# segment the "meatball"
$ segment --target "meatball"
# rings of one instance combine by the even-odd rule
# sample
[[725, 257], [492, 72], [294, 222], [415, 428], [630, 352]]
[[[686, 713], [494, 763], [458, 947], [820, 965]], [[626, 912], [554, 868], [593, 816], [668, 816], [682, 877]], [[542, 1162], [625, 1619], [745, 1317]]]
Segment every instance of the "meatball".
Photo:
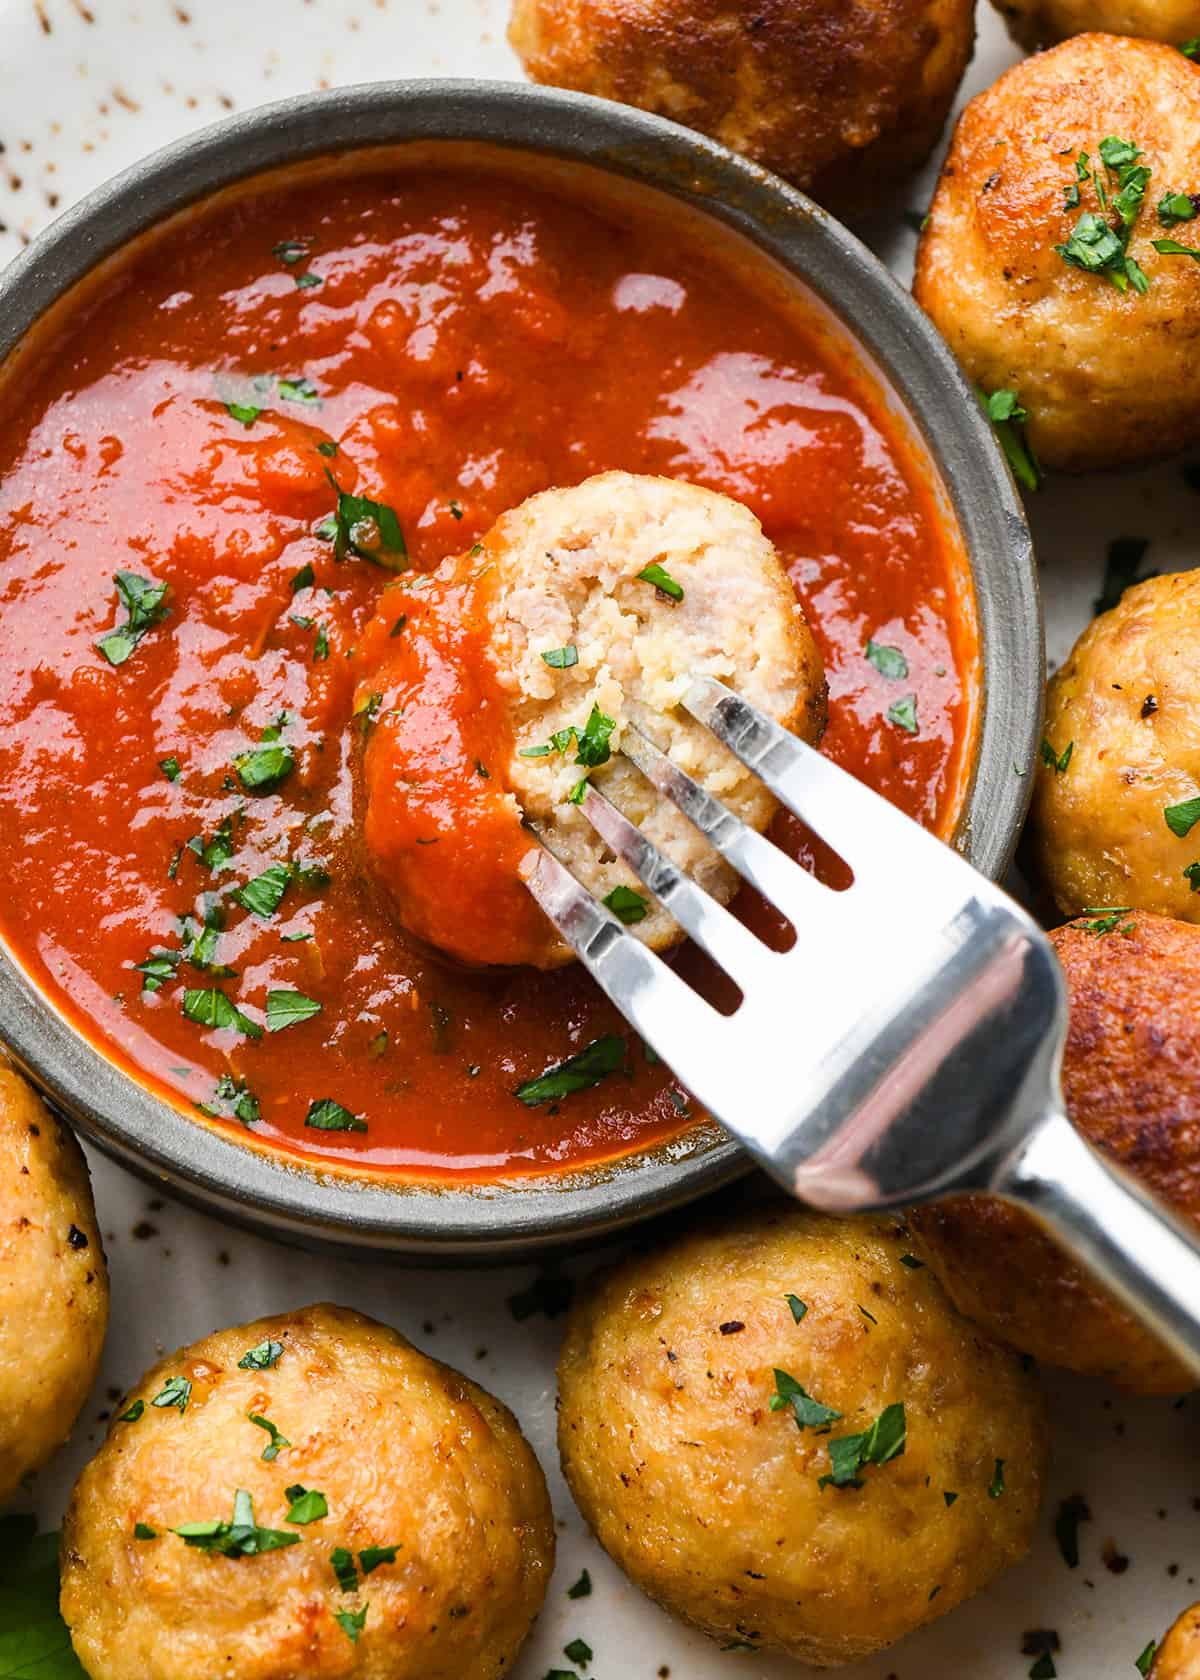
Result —
[[1196, 1604], [1183, 1612], [1172, 1626], [1157, 1649], [1149, 1675], [1149, 1680], [1200, 1680], [1200, 1604]]
[[824, 723], [825, 686], [820, 658], [780, 561], [753, 514], [724, 496], [674, 480], [610, 472], [570, 489], [543, 492], [502, 517], [480, 545], [430, 578], [385, 593], [378, 616], [360, 641], [359, 708], [378, 702], [363, 754], [361, 831], [368, 871], [403, 925], [420, 939], [468, 963], [555, 966], [573, 957], [522, 885], [532, 826], [596, 895], [607, 900], [642, 940], [659, 949], [681, 937], [678, 927], [599, 838], [576, 802], [589, 778], [683, 868], [724, 902], [732, 897], [738, 877], [618, 751], [629, 724], [638, 723], [687, 771], [756, 828], [765, 828], [775, 806], [760, 782], [679, 707], [694, 672], [723, 677], [778, 720], [813, 741]]
[[475, 1384], [419, 1352], [398, 1333], [347, 1309], [318, 1305], [212, 1334], [155, 1365], [120, 1406], [108, 1438], [76, 1483], [62, 1537], [62, 1611], [78, 1655], [93, 1680], [289, 1680], [353, 1674], [367, 1680], [489, 1680], [507, 1671], [543, 1600], [554, 1554], [553, 1522], [542, 1472], [509, 1411]]
[[1200, 572], [1159, 576], [1128, 589], [1116, 607], [1092, 622], [1048, 687], [1044, 756], [1037, 769], [1029, 840], [1031, 856], [1062, 913], [1073, 916], [1091, 907], [1129, 906], [1200, 922], [1200, 827], [1200, 752], [1195, 722], [1200, 700]]
[[722, 0], [514, 0], [510, 40], [532, 79], [638, 106], [698, 129], [808, 191], [822, 203], [857, 210], [887, 202], [888, 188], [909, 176], [931, 152], [943, 128], [974, 43], [974, 0], [758, 0], [752, 8]]
[[1083, 32], [1098, 31], [1179, 45], [1200, 34], [1200, 0], [994, 0], [1016, 42], [1031, 50]]
[[[1137, 913], [1090, 918], [1051, 935], [1071, 989], [1071, 1012], [1063, 1075], [1067, 1110], [1078, 1131], [1181, 1213], [1200, 1224], [1200, 956], [1200, 928], [1170, 919]], [[926, 1254], [960, 1310], [1038, 1360], [1105, 1377], [1132, 1391], [1172, 1393], [1195, 1388], [1195, 1378], [1017, 1206], [988, 1196], [966, 1196], [914, 1211], [911, 1218]]]
[[958, 123], [918, 251], [914, 293], [948, 342], [969, 378], [985, 392], [1015, 391], [1028, 416], [1028, 439], [1045, 466], [1074, 471], [1127, 465], [1176, 451], [1200, 439], [1200, 261], [1154, 249], [1164, 239], [1200, 248], [1200, 221], [1174, 220], [1196, 207], [1200, 184], [1200, 68], [1171, 46], [1091, 33], [1016, 65], [969, 104]]
[[0, 1060], [0, 1330], [0, 1503], [7, 1501], [25, 1475], [43, 1465], [68, 1436], [97, 1375], [108, 1316], [108, 1279], [86, 1163], [74, 1137], [46, 1108], [26, 1082]]
[[583, 1514], [615, 1561], [652, 1597], [714, 1638], [787, 1654], [814, 1667], [833, 1667], [867, 1656], [948, 1611], [1024, 1555], [1035, 1532], [1048, 1440], [1036, 1382], [1010, 1353], [956, 1313], [933, 1275], [912, 1257], [903, 1226], [891, 1219], [834, 1219], [790, 1207], [762, 1209], [686, 1235], [648, 1257], [634, 1257], [603, 1277], [571, 1315], [559, 1365], [559, 1439], [564, 1473]]

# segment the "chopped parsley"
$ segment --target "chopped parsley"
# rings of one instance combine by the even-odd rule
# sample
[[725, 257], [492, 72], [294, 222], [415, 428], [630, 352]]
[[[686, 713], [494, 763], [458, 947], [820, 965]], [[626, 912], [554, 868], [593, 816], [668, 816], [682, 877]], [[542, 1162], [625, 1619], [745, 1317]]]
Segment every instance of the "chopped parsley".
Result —
[[301, 1484], [295, 1484], [285, 1489], [285, 1497], [289, 1500], [288, 1521], [298, 1525], [305, 1525], [321, 1519], [328, 1515], [328, 1503], [325, 1495], [321, 1491], [305, 1489]]
[[188, 1378], [180, 1376], [171, 1376], [166, 1382], [160, 1393], [151, 1400], [151, 1405], [160, 1409], [176, 1409], [183, 1413], [187, 1410], [192, 1395], [192, 1383]]
[[335, 559], [341, 561], [350, 553], [392, 571], [404, 570], [408, 564], [408, 552], [398, 517], [392, 508], [363, 496], [353, 495], [341, 489], [331, 471], [327, 468], [325, 475], [337, 498], [335, 511], [328, 526], [322, 528], [319, 534], [329, 536], [334, 544]]
[[225, 406], [227, 411], [232, 418], [248, 429], [252, 426], [264, 410], [259, 406], [232, 401], [226, 401]]
[[263, 1028], [245, 1016], [230, 1000], [220, 988], [185, 989], [182, 1005], [183, 1015], [200, 1026], [218, 1030], [233, 1029], [247, 1037], [255, 1039], [262, 1037]]
[[1160, 199], [1156, 208], [1156, 216], [1161, 225], [1169, 227], [1194, 220], [1200, 212], [1198, 208], [1198, 199], [1200, 195], [1194, 195], [1184, 192], [1167, 192]]
[[183, 956], [183, 952], [160, 949], [151, 951], [143, 961], [134, 965], [134, 969], [143, 975], [142, 988], [143, 992], [150, 993], [156, 992], [166, 983], [174, 978], [175, 971]]
[[888, 722], [908, 733], [914, 735], [918, 734], [917, 699], [916, 694], [906, 696], [889, 706], [886, 714]]
[[321, 286], [323, 282], [322, 277], [309, 270], [295, 276], [295, 282], [297, 289], [302, 290], [312, 289]]
[[137, 1399], [122, 1413], [117, 1417], [116, 1422], [132, 1423], [140, 1420], [145, 1411], [145, 1402], [141, 1399]]
[[578, 1053], [517, 1087], [515, 1094], [522, 1103], [531, 1107], [561, 1099], [574, 1092], [592, 1087], [624, 1066], [626, 1054], [625, 1040], [617, 1035], [605, 1035], [594, 1040]]
[[1043, 476], [1041, 466], [1026, 436], [1025, 429], [1029, 416], [1016, 391], [1009, 388], [1002, 388], [990, 393], [980, 390], [978, 394], [1014, 477], [1024, 489], [1035, 491], [1040, 488]]
[[[1151, 1639], [1136, 1659], [1134, 1665], [1143, 1677], [1150, 1675], [1157, 1653], [1157, 1642]], [[1200, 38], [1193, 45], [1200, 48]]]
[[313, 1100], [306, 1114], [304, 1123], [307, 1128], [323, 1131], [338, 1131], [364, 1133], [368, 1130], [367, 1123], [331, 1098]]
[[592, 1661], [593, 1651], [582, 1638], [575, 1638], [563, 1647], [563, 1653], [570, 1661], [580, 1667], [585, 1667]]
[[248, 1490], [238, 1489], [235, 1494], [232, 1521], [213, 1520], [188, 1523], [171, 1530], [189, 1546], [230, 1557], [244, 1557], [262, 1554], [299, 1543], [302, 1537], [294, 1532], [274, 1530], [261, 1527], [255, 1522], [252, 1497]]
[[1185, 838], [1200, 819], [1200, 795], [1177, 804], [1163, 808], [1163, 815], [1167, 826], [1173, 834], [1180, 838]]
[[1188, 880], [1192, 891], [1196, 892], [1200, 891], [1200, 862], [1194, 862], [1185, 867], [1182, 873], [1184, 879]]
[[255, 793], [268, 793], [279, 787], [295, 768], [295, 757], [292, 747], [273, 741], [266, 745], [235, 755], [233, 762], [240, 782], [247, 791]]
[[358, 1553], [359, 1562], [364, 1578], [382, 1565], [394, 1563], [399, 1549], [399, 1545], [366, 1547]]
[[171, 755], [159, 761], [159, 768], [168, 781], [175, 782], [180, 778], [181, 768], [177, 756]]
[[268, 990], [266, 1001], [266, 1028], [269, 1033], [275, 1033], [310, 1019], [321, 1012], [322, 1006], [319, 1002], [295, 991], [284, 989]]
[[272, 1368], [282, 1355], [283, 1347], [281, 1343], [271, 1340], [266, 1340], [245, 1352], [238, 1362], [238, 1368], [245, 1370], [264, 1370]]
[[883, 1465], [904, 1454], [906, 1443], [906, 1420], [904, 1404], [899, 1402], [887, 1406], [868, 1430], [857, 1434], [830, 1439], [828, 1447], [832, 1473], [820, 1477], [818, 1485], [822, 1489], [829, 1484], [839, 1488], [863, 1486], [858, 1472], [869, 1465]]
[[278, 394], [282, 400], [304, 404], [310, 406], [319, 406], [321, 400], [317, 386], [306, 376], [298, 375], [278, 381]]
[[1075, 744], [1073, 740], [1069, 742], [1060, 755], [1047, 737], [1043, 737], [1040, 749], [1040, 755], [1043, 763], [1053, 769], [1056, 775], [1061, 775], [1067, 770], [1072, 758]]
[[330, 1563], [341, 1591], [347, 1593], [356, 1591], [359, 1583], [352, 1553], [346, 1547], [337, 1547], [330, 1553]]
[[924, 1269], [924, 1263], [915, 1256], [910, 1253], [904, 1253], [899, 1258], [900, 1264], [911, 1270]]
[[323, 624], [319, 624], [314, 642], [312, 657], [313, 663], [325, 661], [329, 655], [330, 647], [327, 630]]
[[244, 1080], [238, 1079], [227, 1072], [222, 1074], [214, 1090], [212, 1104], [196, 1104], [200, 1111], [212, 1117], [233, 1117], [246, 1126], [256, 1125], [261, 1118], [261, 1106], [258, 1098], [249, 1088]]
[[790, 1310], [794, 1322], [798, 1324], [803, 1320], [808, 1311], [808, 1304], [791, 1292], [784, 1295], [784, 1299]]
[[268, 919], [277, 911], [292, 877], [292, 870], [289, 864], [276, 864], [270, 866], [232, 894], [234, 901], [258, 917]]
[[1000, 1498], [1006, 1490], [1005, 1479], [1005, 1460], [998, 1458], [994, 1460], [994, 1470], [992, 1479], [987, 1488], [988, 1497], [994, 1500]]
[[[260, 1414], [248, 1413], [248, 1421], [268, 1433], [269, 1439], [261, 1454], [262, 1461], [274, 1462], [281, 1450], [293, 1445], [270, 1420]], [[289, 1511], [289, 1520], [294, 1520], [291, 1516]]]
[[335, 1613], [335, 1620], [352, 1642], [356, 1643], [364, 1627], [369, 1605], [363, 1605], [358, 1611], [343, 1610]]
[[552, 669], [565, 669], [573, 667], [578, 664], [578, 649], [573, 643], [560, 647], [546, 650], [541, 653], [541, 657], [544, 663]]
[[594, 703], [582, 733], [576, 736], [577, 755], [575, 763], [591, 768], [601, 766], [611, 758], [610, 738], [616, 726], [615, 720], [606, 716]]
[[113, 578], [119, 599], [127, 614], [127, 621], [94, 644], [107, 661], [115, 667], [123, 664], [130, 656], [147, 631], [162, 621], [169, 611], [166, 602], [169, 591], [169, 584], [141, 577], [129, 571], [118, 571]]
[[868, 640], [865, 651], [867, 660], [886, 678], [890, 680], [902, 681], [908, 676], [909, 668], [908, 662], [902, 651], [893, 647]]
[[1196, 36], [1180, 44], [1179, 50], [1184, 56], [1194, 60], [1200, 60], [1200, 36]]
[[958, 1493], [954, 1491], [943, 1491], [943, 1500], [946, 1508], [951, 1508], [958, 1498]]
[[314, 586], [315, 580], [315, 572], [311, 563], [307, 563], [295, 573], [290, 581], [290, 590], [293, 595]]
[[649, 912], [648, 902], [642, 894], [622, 885], [617, 885], [601, 901], [624, 925], [635, 925], [645, 918]]
[[585, 1567], [576, 1581], [567, 1591], [567, 1597], [575, 1601], [590, 1596], [592, 1592], [592, 1584], [589, 1572]]
[[674, 602], [682, 601], [684, 597], [684, 588], [659, 564], [653, 563], [637, 574], [638, 580], [648, 582], [660, 593]]
[[303, 260], [307, 254], [307, 243], [300, 240], [284, 240], [272, 247], [272, 254], [286, 265], [293, 266]]
[[324, 457], [329, 458], [336, 458], [339, 452], [339, 447], [336, 441], [330, 440], [323, 440], [317, 443], [316, 448], [317, 452]]
[[1095, 937], [1102, 937], [1116, 932], [1125, 933], [1131, 930], [1133, 924], [1129, 922], [1120, 927], [1122, 917], [1128, 914], [1132, 907], [1126, 906], [1087, 907], [1079, 917], [1075, 918], [1073, 924], [1079, 926], [1080, 930]]
[[136, 1540], [144, 1541], [158, 1538], [158, 1531], [144, 1522], [139, 1521], [134, 1524], [133, 1535]]
[[1174, 239], [1156, 239], [1152, 241], [1153, 248], [1159, 253], [1166, 255], [1179, 255], [1188, 257], [1200, 263], [1200, 248], [1184, 244]]
[[773, 1413], [791, 1407], [797, 1427], [801, 1432], [808, 1426], [819, 1432], [826, 1432], [831, 1425], [842, 1417], [841, 1413], [813, 1399], [797, 1381], [787, 1373], [779, 1369], [774, 1369], [776, 1392], [769, 1399], [769, 1408]]
[[1075, 165], [1076, 183], [1084, 187], [1090, 180], [1102, 213], [1085, 211], [1079, 218], [1065, 243], [1054, 248], [1065, 262], [1089, 273], [1102, 275], [1120, 291], [1144, 293], [1150, 288], [1148, 279], [1134, 258], [1127, 253], [1130, 237], [1144, 203], [1151, 172], [1147, 166], [1136, 161], [1143, 155], [1134, 143], [1109, 136], [1099, 146], [1100, 164], [1093, 167], [1087, 153], [1081, 153]]

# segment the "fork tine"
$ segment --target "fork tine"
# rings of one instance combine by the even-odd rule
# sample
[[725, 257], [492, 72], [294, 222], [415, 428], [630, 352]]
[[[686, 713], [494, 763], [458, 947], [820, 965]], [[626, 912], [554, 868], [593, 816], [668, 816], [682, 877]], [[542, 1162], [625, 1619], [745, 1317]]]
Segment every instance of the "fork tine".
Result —
[[744, 990], [747, 985], [768, 983], [768, 970], [775, 964], [775, 955], [706, 891], [695, 884], [593, 785], [589, 783], [580, 808], [599, 835], [627, 863], [697, 945], [704, 949]]
[[689, 1047], [710, 1041], [722, 1017], [614, 917], [575, 878], [536, 835], [537, 850], [522, 871], [529, 892], [596, 981], [635, 1029], [671, 1067], [687, 1063]]
[[660, 793], [667, 797], [740, 875], [785, 914], [795, 919], [829, 907], [833, 894], [815, 876], [740, 819], [682, 770], [636, 725], [629, 726], [623, 739], [622, 751]]
[[886, 847], [894, 863], [898, 852], [919, 848], [921, 861], [928, 862], [929, 835], [916, 823], [812, 747], [799, 740], [718, 680], [705, 676], [695, 678], [681, 704], [765, 783], [778, 800], [809, 826], [851, 865], [876, 863]]

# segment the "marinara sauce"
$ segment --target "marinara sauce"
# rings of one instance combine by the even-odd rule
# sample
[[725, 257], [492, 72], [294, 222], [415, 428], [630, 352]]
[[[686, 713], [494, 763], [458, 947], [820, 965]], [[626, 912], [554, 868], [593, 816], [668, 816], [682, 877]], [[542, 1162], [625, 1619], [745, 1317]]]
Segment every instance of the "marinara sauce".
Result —
[[[941, 834], [952, 829], [968, 777], [977, 654], [961, 560], [918, 464], [872, 383], [850, 366], [821, 321], [766, 295], [742, 260], [645, 209], [601, 205], [552, 183], [446, 167], [306, 181], [218, 205], [130, 256], [6, 382], [0, 438], [0, 843], [7, 863], [0, 930], [17, 959], [60, 1009], [109, 1054], [205, 1122], [313, 1159], [422, 1176], [484, 1176], [576, 1166], [668, 1138], [688, 1125], [687, 1099], [580, 971], [461, 973], [414, 947], [369, 894], [360, 868], [353, 814], [355, 647], [395, 567], [429, 568], [478, 541], [500, 513], [535, 491], [615, 467], [687, 478], [747, 502], [781, 551], [826, 659], [831, 695], [825, 750]], [[625, 1036], [624, 1063], [589, 1088], [531, 1107], [517, 1087], [607, 1035]], [[790, 820], [777, 830], [796, 851], [806, 844]]]

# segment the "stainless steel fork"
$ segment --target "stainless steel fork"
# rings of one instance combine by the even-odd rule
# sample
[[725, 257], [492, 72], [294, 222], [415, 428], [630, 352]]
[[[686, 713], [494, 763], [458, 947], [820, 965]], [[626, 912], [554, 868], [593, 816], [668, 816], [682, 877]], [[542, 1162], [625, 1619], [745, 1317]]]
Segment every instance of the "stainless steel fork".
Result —
[[948, 847], [718, 681], [696, 679], [682, 703], [851, 867], [852, 886], [833, 891], [706, 793], [639, 731], [627, 732], [622, 750], [647, 778], [796, 929], [791, 949], [772, 950], [690, 880], [590, 784], [581, 809], [610, 847], [737, 985], [743, 1000], [731, 1015], [720, 1014], [601, 905], [542, 843], [526, 882], [537, 901], [612, 1001], [698, 1100], [792, 1194], [825, 1210], [856, 1211], [908, 1205], [956, 1191], [986, 1190], [1024, 1204], [1200, 1377], [1200, 1243], [1158, 1202], [1084, 1143], [1065, 1116], [1059, 1078], [1067, 1015], [1065, 984], [1049, 941], [1023, 909]]

